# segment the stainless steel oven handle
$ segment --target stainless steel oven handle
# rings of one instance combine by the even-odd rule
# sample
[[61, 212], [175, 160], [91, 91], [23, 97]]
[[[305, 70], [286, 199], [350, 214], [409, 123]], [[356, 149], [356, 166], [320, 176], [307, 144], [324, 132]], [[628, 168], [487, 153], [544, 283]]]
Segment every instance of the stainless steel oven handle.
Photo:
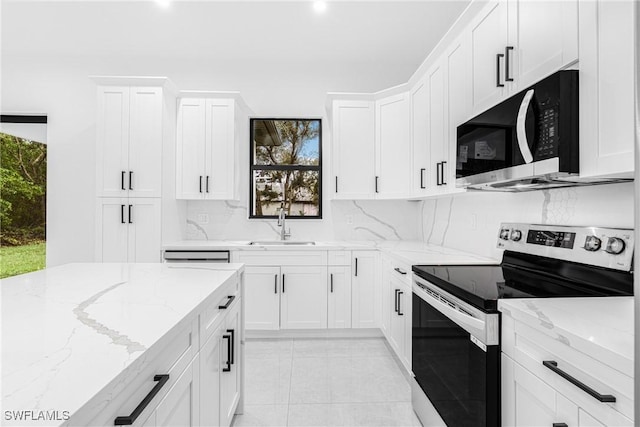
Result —
[[528, 108], [531, 100], [534, 94], [534, 90], [530, 88], [525, 95], [522, 101], [518, 112], [516, 126], [517, 142], [525, 163], [531, 163], [533, 160], [533, 156], [529, 147], [527, 139], [525, 125]]

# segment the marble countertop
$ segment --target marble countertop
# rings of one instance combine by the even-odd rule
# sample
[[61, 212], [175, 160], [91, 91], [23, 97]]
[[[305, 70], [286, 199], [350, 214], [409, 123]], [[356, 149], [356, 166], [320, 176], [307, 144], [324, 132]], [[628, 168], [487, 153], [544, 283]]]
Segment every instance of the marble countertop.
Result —
[[306, 250], [378, 250], [394, 257], [401, 261], [411, 265], [422, 264], [499, 264], [499, 260], [441, 246], [428, 244], [421, 241], [316, 241], [316, 245], [249, 245], [249, 241], [240, 241], [226, 240], [222, 241], [206, 240], [186, 240], [163, 245], [164, 250], [233, 250], [251, 251], [260, 250], [291, 251]]
[[234, 278], [244, 266], [240, 264], [69, 264], [2, 280], [1, 292], [2, 346], [2, 396], [3, 410], [56, 410], [74, 413], [166, 335], [189, 322], [209, 297], [214, 297], [218, 288]]
[[510, 299], [498, 301], [498, 308], [503, 314], [522, 322], [596, 359], [633, 378], [634, 372], [634, 297], [594, 297], [587, 298]]

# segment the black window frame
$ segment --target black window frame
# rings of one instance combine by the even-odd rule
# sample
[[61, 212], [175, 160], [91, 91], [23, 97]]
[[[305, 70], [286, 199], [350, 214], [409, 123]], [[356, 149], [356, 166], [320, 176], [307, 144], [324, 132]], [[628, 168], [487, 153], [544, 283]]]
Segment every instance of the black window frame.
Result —
[[[255, 117], [250, 119], [249, 128], [250, 142], [249, 187], [249, 219], [277, 219], [278, 215], [254, 215], [253, 211], [254, 205], [254, 172], [257, 170], [280, 170], [303, 171], [318, 171], [318, 215], [310, 216], [287, 216], [287, 220], [315, 220], [322, 219], [323, 207], [322, 174], [323, 157], [322, 146], [322, 118], [317, 118], [309, 117], [305, 118], [273, 117]], [[254, 121], [269, 121], [267, 120], [282, 121], [316, 121], [319, 123], [318, 144], [318, 166], [306, 165], [255, 165], [254, 128]]]

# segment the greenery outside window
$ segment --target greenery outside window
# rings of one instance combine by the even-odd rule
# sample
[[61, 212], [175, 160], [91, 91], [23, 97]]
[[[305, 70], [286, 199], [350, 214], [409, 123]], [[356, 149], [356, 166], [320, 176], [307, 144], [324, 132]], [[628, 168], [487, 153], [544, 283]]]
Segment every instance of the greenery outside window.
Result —
[[250, 158], [250, 218], [277, 218], [281, 207], [285, 210], [287, 217], [295, 218], [322, 219], [321, 181], [321, 153], [322, 139], [320, 119], [251, 119], [250, 124], [251, 153]]

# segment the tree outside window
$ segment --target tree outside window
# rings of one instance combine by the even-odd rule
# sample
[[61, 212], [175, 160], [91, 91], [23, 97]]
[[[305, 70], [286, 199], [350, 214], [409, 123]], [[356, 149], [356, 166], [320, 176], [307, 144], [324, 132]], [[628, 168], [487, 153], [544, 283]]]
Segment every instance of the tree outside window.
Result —
[[251, 141], [250, 218], [276, 218], [282, 206], [290, 218], [321, 218], [321, 119], [251, 119]]

